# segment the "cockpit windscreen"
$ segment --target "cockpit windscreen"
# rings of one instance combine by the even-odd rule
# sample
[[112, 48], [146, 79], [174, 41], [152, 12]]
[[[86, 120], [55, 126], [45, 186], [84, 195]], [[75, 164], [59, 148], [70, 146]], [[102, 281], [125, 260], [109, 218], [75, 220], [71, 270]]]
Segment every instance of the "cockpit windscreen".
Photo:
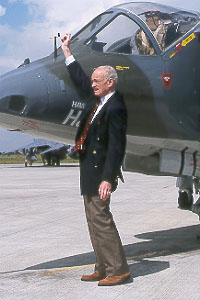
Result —
[[147, 11], [139, 15], [147, 25], [153, 34], [157, 41], [161, 49], [164, 50], [174, 42], [186, 33], [197, 24], [199, 20], [198, 16], [192, 13], [183, 11], [178, 11], [169, 13], [165, 12], [157, 11]]

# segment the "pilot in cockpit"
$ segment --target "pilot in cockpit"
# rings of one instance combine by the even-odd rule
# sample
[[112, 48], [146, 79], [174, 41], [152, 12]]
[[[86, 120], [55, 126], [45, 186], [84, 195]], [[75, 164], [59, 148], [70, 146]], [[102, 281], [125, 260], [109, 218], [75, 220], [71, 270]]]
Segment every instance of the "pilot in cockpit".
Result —
[[[153, 34], [159, 45], [162, 50], [165, 48], [165, 41], [167, 29], [167, 25], [171, 22], [170, 20], [166, 20], [164, 21], [161, 17], [161, 13], [157, 11], [149, 11], [144, 13], [147, 25]], [[138, 46], [138, 50], [140, 54], [153, 55], [154, 53], [154, 48], [152, 47], [150, 42], [144, 31], [140, 29], [136, 35], [135, 37], [136, 39], [136, 43]]]
[[[153, 34], [159, 45], [161, 49], [162, 50], [163, 50], [173, 41], [179, 37], [178, 28], [178, 24], [174, 23], [171, 19], [170, 14], [162, 13], [158, 11], [149, 11], [142, 14], [145, 16], [145, 21], [147, 25]], [[142, 29], [139, 29], [137, 33], [135, 34], [134, 41], [133, 43], [133, 39], [130, 44], [130, 45], [135, 43], [137, 47], [139, 54], [146, 55], [151, 55], [155, 54], [155, 51], [149, 39]]]
[[150, 12], [145, 15], [146, 17], [146, 22], [148, 27], [149, 27], [158, 43], [161, 49], [164, 50], [165, 48], [165, 42], [167, 30], [167, 26], [172, 22], [169, 20], [163, 20], [165, 19], [161, 18], [161, 14], [158, 12]]

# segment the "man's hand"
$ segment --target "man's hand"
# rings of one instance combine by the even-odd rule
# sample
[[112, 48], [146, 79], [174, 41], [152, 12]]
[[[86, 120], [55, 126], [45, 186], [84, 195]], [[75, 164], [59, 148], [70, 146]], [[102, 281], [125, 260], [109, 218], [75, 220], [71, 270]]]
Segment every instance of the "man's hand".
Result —
[[62, 39], [61, 37], [62, 44], [61, 48], [62, 48], [65, 58], [67, 58], [72, 55], [70, 48], [71, 39], [72, 37], [70, 36], [72, 35], [67, 33]]
[[110, 197], [111, 191], [111, 187], [112, 187], [110, 183], [106, 181], [104, 181], [100, 184], [99, 189], [99, 195], [101, 199], [105, 201]]

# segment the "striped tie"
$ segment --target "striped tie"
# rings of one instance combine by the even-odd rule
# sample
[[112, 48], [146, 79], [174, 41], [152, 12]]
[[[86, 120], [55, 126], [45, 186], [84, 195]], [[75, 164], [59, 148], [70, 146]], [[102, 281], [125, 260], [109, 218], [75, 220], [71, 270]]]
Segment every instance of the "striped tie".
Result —
[[87, 137], [89, 128], [94, 115], [98, 107], [99, 103], [99, 101], [97, 101], [94, 108], [90, 114], [86, 123], [82, 134], [80, 138], [77, 142], [73, 149], [73, 152], [80, 151], [84, 152], [85, 150], [85, 141]]

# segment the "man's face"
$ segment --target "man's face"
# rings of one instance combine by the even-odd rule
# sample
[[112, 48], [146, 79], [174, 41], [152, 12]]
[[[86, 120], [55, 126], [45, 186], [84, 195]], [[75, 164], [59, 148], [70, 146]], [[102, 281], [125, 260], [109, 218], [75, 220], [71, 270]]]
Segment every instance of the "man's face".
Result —
[[98, 67], [93, 73], [91, 77], [92, 86], [94, 93], [95, 96], [101, 98], [108, 94], [113, 90], [114, 86], [114, 80], [112, 79], [105, 79], [104, 67]]

